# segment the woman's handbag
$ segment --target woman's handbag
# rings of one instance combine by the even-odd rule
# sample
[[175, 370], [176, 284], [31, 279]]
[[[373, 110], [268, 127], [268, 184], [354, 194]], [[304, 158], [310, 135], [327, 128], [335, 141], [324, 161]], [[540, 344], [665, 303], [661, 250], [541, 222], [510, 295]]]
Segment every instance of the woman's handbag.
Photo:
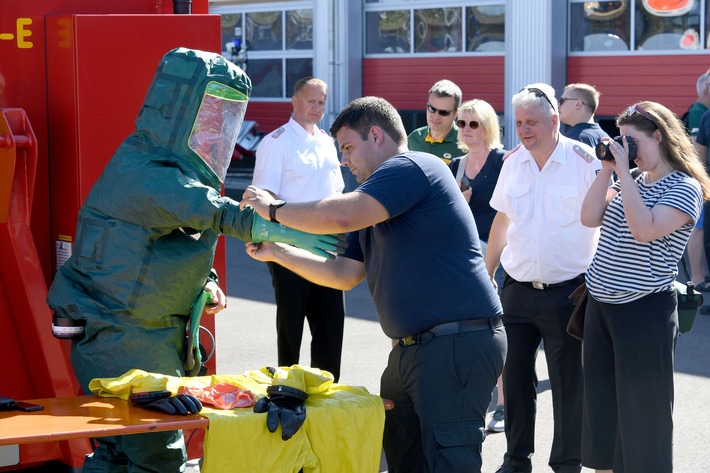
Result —
[[702, 293], [696, 291], [688, 273], [685, 257], [683, 255], [682, 260], [686, 278], [687, 284], [680, 283], [679, 281], [675, 281], [675, 289], [677, 298], [678, 326], [681, 334], [690, 332], [693, 327], [697, 313], [698, 308], [702, 306], [704, 302]]
[[588, 298], [588, 292], [585, 281], [570, 294], [569, 298], [573, 299], [574, 309], [567, 326], [567, 332], [573, 337], [579, 340], [583, 340], [585, 312]]

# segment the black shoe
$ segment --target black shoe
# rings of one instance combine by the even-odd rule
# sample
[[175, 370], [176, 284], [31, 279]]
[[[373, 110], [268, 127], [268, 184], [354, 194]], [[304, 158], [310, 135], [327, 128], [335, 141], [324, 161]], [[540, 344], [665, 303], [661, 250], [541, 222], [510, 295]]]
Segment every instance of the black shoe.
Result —
[[701, 306], [699, 310], [699, 313], [703, 315], [710, 315], [710, 306], [704, 305], [705, 306]]

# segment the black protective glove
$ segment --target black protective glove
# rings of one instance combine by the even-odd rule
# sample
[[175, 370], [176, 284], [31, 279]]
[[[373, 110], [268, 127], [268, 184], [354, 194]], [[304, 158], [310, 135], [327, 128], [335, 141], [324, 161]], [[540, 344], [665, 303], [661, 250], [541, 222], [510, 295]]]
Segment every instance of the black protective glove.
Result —
[[282, 437], [283, 440], [289, 440], [299, 429], [305, 421], [306, 417], [306, 412], [305, 401], [308, 396], [305, 392], [295, 388], [281, 385], [277, 385], [268, 387], [267, 391], [269, 395], [258, 400], [253, 409], [254, 412], [259, 413], [267, 412], [267, 428], [273, 434], [281, 423]]
[[202, 404], [195, 396], [188, 394], [179, 394], [173, 397], [169, 391], [161, 391], [156, 393], [149, 393], [153, 396], [145, 396], [142, 398], [131, 394], [131, 401], [135, 406], [151, 410], [160, 411], [170, 415], [181, 414], [179, 415], [196, 414], [202, 410]]

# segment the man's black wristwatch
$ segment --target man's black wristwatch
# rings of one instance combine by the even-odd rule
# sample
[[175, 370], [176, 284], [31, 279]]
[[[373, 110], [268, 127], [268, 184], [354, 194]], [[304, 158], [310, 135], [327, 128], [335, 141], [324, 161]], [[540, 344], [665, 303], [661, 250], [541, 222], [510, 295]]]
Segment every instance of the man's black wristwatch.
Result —
[[272, 201], [269, 205], [269, 217], [271, 221], [276, 223], [280, 223], [276, 218], [276, 210], [286, 204], [286, 202], [282, 200], [274, 200], [276, 201]]

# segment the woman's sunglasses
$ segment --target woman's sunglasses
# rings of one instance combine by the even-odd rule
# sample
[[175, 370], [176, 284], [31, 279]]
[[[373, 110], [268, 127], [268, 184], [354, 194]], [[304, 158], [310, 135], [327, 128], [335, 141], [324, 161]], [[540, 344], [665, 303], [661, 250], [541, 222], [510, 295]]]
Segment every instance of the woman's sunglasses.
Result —
[[427, 104], [427, 109], [431, 114], [437, 113], [441, 116], [445, 117], [450, 115], [451, 113], [455, 111], [455, 109], [453, 110], [447, 110], [437, 109], [432, 106], [429, 104]]
[[467, 122], [464, 120], [459, 120], [458, 119], [457, 124], [459, 128], [465, 128], [467, 124], [471, 129], [475, 130], [475, 129], [479, 128], [480, 124], [478, 121], [473, 120], [469, 122]]
[[639, 104], [637, 103], [628, 108], [626, 112], [626, 117], [631, 117], [634, 113], [638, 113], [640, 115], [644, 118], [650, 121], [655, 125], [656, 123], [655, 119]]

